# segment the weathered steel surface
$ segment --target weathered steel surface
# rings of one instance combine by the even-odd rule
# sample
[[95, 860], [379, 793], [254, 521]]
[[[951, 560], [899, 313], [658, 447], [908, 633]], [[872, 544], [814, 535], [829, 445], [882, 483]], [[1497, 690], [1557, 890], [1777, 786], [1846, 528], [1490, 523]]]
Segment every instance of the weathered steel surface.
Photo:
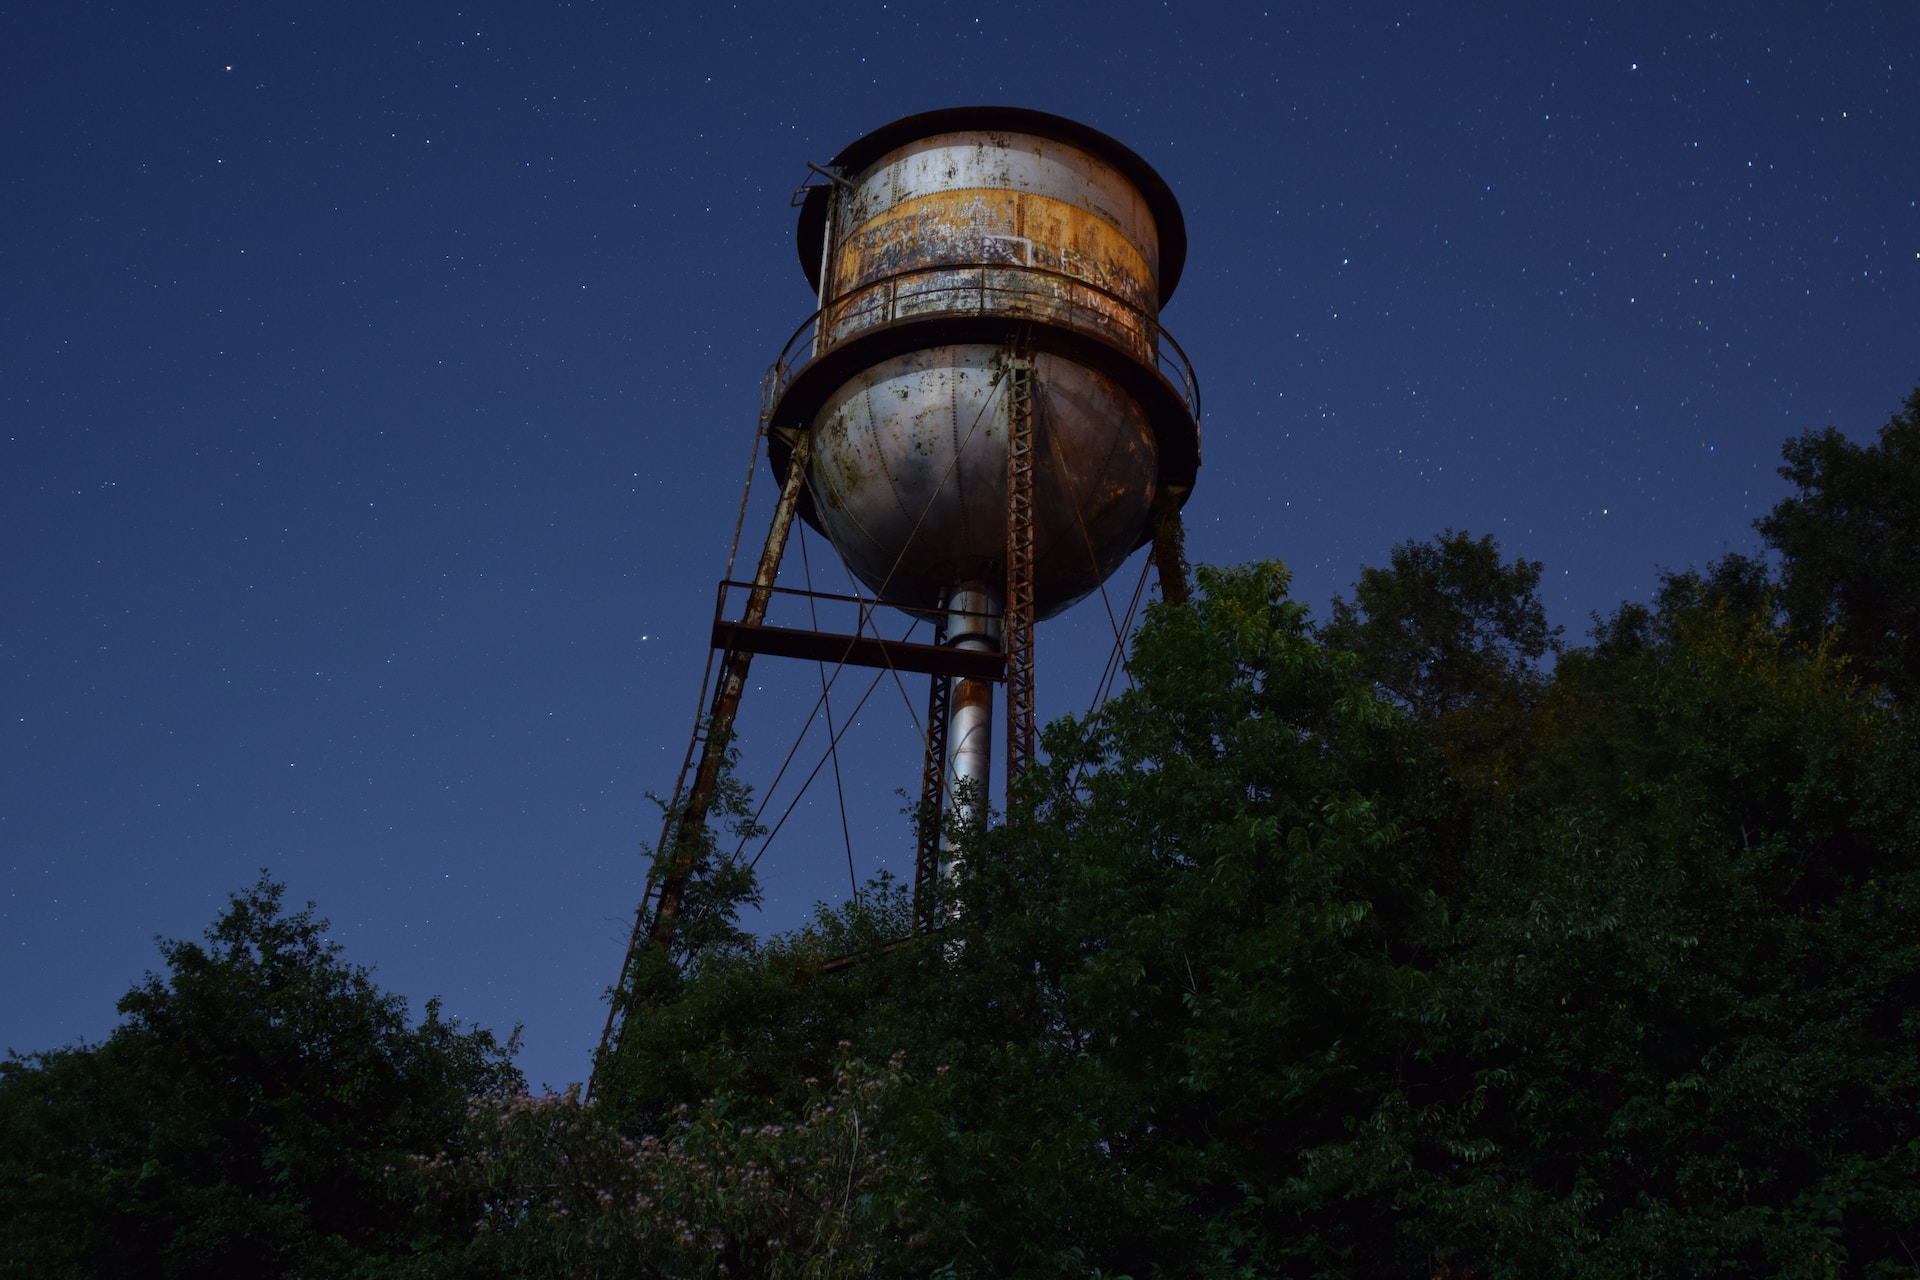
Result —
[[1089, 152], [1052, 139], [1020, 134], [973, 132], [924, 137], [897, 148], [870, 166], [835, 200], [833, 233], [822, 297], [821, 345], [826, 347], [880, 323], [950, 311], [1008, 314], [1099, 330], [1150, 359], [1152, 319], [1157, 310], [1158, 235], [1153, 215], [1140, 191], [1120, 170]]
[[[1185, 223], [1177, 199], [1153, 166], [1116, 139], [1074, 120], [1041, 112], [1006, 106], [973, 106], [937, 110], [895, 120], [845, 146], [832, 160], [841, 174], [860, 175], [916, 141], [952, 136], [1003, 139], [1018, 135], [1064, 145], [1113, 169], [1140, 194], [1153, 221], [1158, 244], [1157, 305], [1164, 307], [1176, 289], [1183, 270], [1187, 246]], [[798, 226], [797, 246], [810, 286], [819, 287], [828, 187], [810, 190]]]
[[[822, 408], [864, 374], [898, 356], [926, 352], [938, 347], [1003, 346], [1016, 335], [1041, 351], [1096, 371], [1134, 401], [1151, 427], [1158, 461], [1158, 487], [1182, 501], [1191, 491], [1199, 464], [1198, 394], [1189, 370], [1182, 390], [1159, 369], [1123, 352], [1114, 344], [1081, 331], [1049, 325], [1015, 326], [1003, 317], [949, 314], [879, 328], [832, 348], [786, 375], [771, 419], [775, 427], [768, 449], [776, 473], [784, 473], [784, 432], [811, 431], [820, 418]], [[814, 494], [810, 489], [802, 501], [802, 515], [815, 529], [827, 532], [814, 508]]]
[[[858, 578], [879, 598], [908, 610], [922, 609], [963, 579], [1003, 580], [1007, 555], [1007, 459], [1004, 348], [969, 345], [910, 352], [873, 366], [835, 393], [815, 419], [810, 512]], [[1105, 374], [1043, 352], [1033, 357], [1037, 393], [1044, 401], [1034, 462], [1034, 617], [1049, 618], [1097, 588], [1140, 541], [1155, 494], [1158, 471], [1154, 435], [1139, 403]]]
[[[1039, 136], [981, 131], [948, 133], [917, 139], [894, 150], [854, 177], [844, 200], [831, 296], [845, 290], [856, 267], [888, 275], [916, 262], [889, 264], [882, 254], [889, 248], [927, 256], [921, 260], [980, 261], [981, 236], [1014, 236], [1031, 242], [1034, 251], [1027, 264], [1098, 269], [1111, 255], [1115, 265], [1132, 265], [1108, 287], [1120, 288], [1129, 276], [1137, 283], [1157, 271], [1158, 239], [1155, 221], [1140, 190], [1114, 166], [1078, 147]], [[949, 221], [938, 216], [941, 209], [972, 211], [965, 217]], [[1155, 309], [1157, 296], [1141, 293], [1136, 304]]]
[[1030, 268], [995, 266], [950, 267], [920, 267], [863, 285], [827, 305], [817, 332], [816, 355], [876, 329], [909, 322], [955, 316], [982, 317], [1012, 323], [1036, 321], [1094, 335], [1119, 347], [1141, 364], [1157, 364], [1157, 323], [1144, 311], [1094, 286], [1062, 274]]
[[1151, 240], [1143, 247], [1104, 220], [1063, 200], [1031, 192], [972, 189], [920, 195], [843, 232], [833, 266], [831, 300], [879, 279], [929, 266], [993, 265], [1038, 268], [1085, 280], [1144, 312], [1153, 313]]

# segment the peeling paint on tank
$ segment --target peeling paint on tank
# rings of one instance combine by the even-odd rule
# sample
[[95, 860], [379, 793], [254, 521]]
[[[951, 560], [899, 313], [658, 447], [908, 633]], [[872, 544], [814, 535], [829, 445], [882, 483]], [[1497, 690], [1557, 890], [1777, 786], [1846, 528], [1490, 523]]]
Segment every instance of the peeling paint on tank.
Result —
[[[933, 315], [988, 313], [1045, 320], [1097, 333], [1149, 360], [1153, 354], [1151, 325], [1158, 288], [1149, 254], [1108, 222], [1056, 194], [977, 186], [932, 191], [879, 209], [877, 201], [850, 200], [851, 214], [869, 213], [838, 238], [829, 265], [829, 302], [823, 326], [823, 345], [830, 346], [879, 325]], [[986, 177], [975, 164], [965, 175], [974, 182]]]
[[859, 176], [842, 213], [849, 224], [859, 225], [906, 201], [953, 190], [987, 188], [1038, 194], [1071, 203], [1104, 220], [1142, 251], [1157, 272], [1158, 233], [1144, 197], [1128, 178], [1110, 164], [1070, 144], [1024, 135], [960, 133], [940, 135], [910, 143], [882, 157]]
[[[1008, 261], [995, 245], [1025, 241], [1024, 264], [1086, 280], [1152, 316], [1158, 299], [1158, 233], [1143, 195], [1125, 175], [1103, 160], [1070, 144], [1026, 135], [976, 132], [937, 135], [898, 147], [855, 177], [840, 214], [842, 228], [829, 274], [828, 298], [845, 299], [830, 329], [852, 333], [876, 321], [867, 313], [893, 306], [892, 299], [856, 296], [864, 286], [891, 275], [947, 265], [962, 267]], [[978, 290], [979, 279], [945, 284], [949, 296], [942, 305], [922, 297], [921, 309], [964, 309], [963, 286]], [[1035, 287], [1026, 291], [1044, 298], [1045, 290]]]
[[[1140, 248], [1102, 221], [1066, 202], [1049, 197], [1011, 191], [973, 190], [944, 193], [890, 209], [846, 232], [836, 246], [830, 274], [830, 298], [839, 299], [884, 278], [931, 267], [950, 265], [959, 268], [996, 264], [1029, 265], [1084, 279], [1151, 316], [1157, 288], [1150, 265]], [[1015, 261], [1006, 254], [1008, 244], [1023, 244], [1025, 261]], [[1044, 281], [1035, 280], [1032, 291], [1044, 291]]]

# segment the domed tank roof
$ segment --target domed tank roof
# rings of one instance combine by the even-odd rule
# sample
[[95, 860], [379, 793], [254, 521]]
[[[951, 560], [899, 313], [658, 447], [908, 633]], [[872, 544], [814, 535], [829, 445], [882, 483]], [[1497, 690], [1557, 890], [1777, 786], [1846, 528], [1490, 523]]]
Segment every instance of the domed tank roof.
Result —
[[[1076, 145], [1113, 165], [1137, 186], [1154, 219], [1159, 239], [1158, 304], [1165, 307], [1180, 280], [1187, 248], [1186, 230], [1179, 204], [1166, 182], [1142, 157], [1118, 141], [1079, 122], [1035, 110], [1004, 106], [971, 106], [935, 110], [895, 120], [846, 146], [830, 162], [851, 176], [902, 145], [937, 134], [974, 131], [1022, 133]], [[812, 187], [803, 204], [797, 230], [798, 257], [810, 285], [818, 291], [826, 219], [828, 186]]]

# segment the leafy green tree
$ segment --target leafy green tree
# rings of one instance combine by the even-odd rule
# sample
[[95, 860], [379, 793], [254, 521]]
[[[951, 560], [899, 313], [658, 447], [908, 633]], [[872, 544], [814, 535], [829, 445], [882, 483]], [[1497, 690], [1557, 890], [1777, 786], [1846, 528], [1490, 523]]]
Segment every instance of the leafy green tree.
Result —
[[[928, 1179], [892, 1192], [918, 1227], [911, 1250], [882, 1250], [882, 1270], [1004, 1276], [1163, 1269], [1177, 1275], [1361, 1251], [1417, 1257], [1419, 1246], [1374, 1239], [1370, 1206], [1349, 1207], [1294, 1238], [1301, 1196], [1279, 1190], [1305, 1172], [1301, 1146], [1347, 1139], [1346, 1119], [1384, 1087], [1404, 1049], [1400, 1015], [1445, 912], [1421, 881], [1419, 836], [1400, 830], [1382, 792], [1398, 786], [1406, 757], [1399, 718], [1357, 679], [1351, 658], [1318, 645], [1277, 564], [1230, 573], [1202, 569], [1193, 603], [1153, 608], [1133, 648], [1137, 689], [1088, 720], [1049, 727], [1046, 760], [1016, 797], [1014, 822], [971, 835], [954, 895], [958, 913], [940, 936], [889, 950], [911, 921], [904, 895], [880, 890], [800, 934], [702, 964], [674, 1001], [627, 1023], [621, 1089], [600, 1095], [644, 1130], [687, 1090], [714, 1090], [727, 1107], [768, 1120], [794, 1113], [794, 1082], [817, 1073], [840, 1038], [869, 1060], [901, 1052], [910, 1075], [876, 1140]], [[857, 952], [868, 958], [847, 968], [824, 963]]]
[[1550, 626], [1537, 592], [1542, 568], [1539, 562], [1504, 560], [1494, 539], [1450, 530], [1425, 542], [1407, 541], [1392, 548], [1387, 568], [1362, 567], [1352, 603], [1335, 596], [1331, 619], [1317, 629], [1322, 643], [1355, 653], [1359, 671], [1377, 691], [1408, 712], [1422, 742], [1417, 779], [1403, 798], [1406, 820], [1418, 826], [1434, 851], [1431, 888], [1452, 895], [1478, 831], [1519, 801], [1517, 768], [1528, 758], [1528, 743], [1541, 727], [1535, 706], [1547, 685], [1539, 660], [1560, 650], [1561, 627]]
[[[752, 863], [734, 852], [766, 833], [756, 818], [750, 790], [738, 777], [736, 747], [724, 740], [711, 745], [722, 754], [705, 822], [689, 827], [683, 823], [684, 800], [672, 803], [650, 794], [662, 813], [664, 837], [659, 847], [646, 850], [650, 885], [658, 886], [675, 876], [685, 876], [677, 914], [665, 947], [636, 933], [622, 973], [607, 997], [616, 1004], [621, 1030], [611, 1052], [596, 1050], [593, 1073], [597, 1093], [632, 1100], [649, 1089], [645, 1079], [633, 1077], [645, 1055], [620, 1048], [631, 1037], [645, 1037], [647, 1027], [676, 1005], [691, 978], [716, 967], [724, 970], [732, 958], [753, 948], [753, 937], [740, 925], [743, 910], [760, 905], [761, 891]], [[706, 1095], [678, 1093], [675, 1104]]]
[[1764, 559], [1733, 552], [1710, 563], [1704, 573], [1692, 570], [1662, 574], [1654, 605], [1659, 615], [1670, 620], [1720, 601], [1735, 620], [1759, 619], [1777, 623], [1779, 616], [1778, 587]]
[[[1133, 648], [1137, 686], [1085, 721], [1054, 724], [1003, 825], [973, 834], [963, 852], [955, 916], [939, 936], [888, 949], [910, 917], [898, 893], [701, 965], [622, 1042], [632, 1069], [606, 1104], [635, 1133], [664, 1133], [677, 1097], [764, 1122], [794, 1116], [842, 1038], [870, 1062], [899, 1052], [907, 1074], [874, 1135], [890, 1166], [924, 1172], [882, 1189], [912, 1228], [875, 1239], [875, 1274], [1032, 1275], [1623, 1277], [1642, 1274], [1911, 1275], [1912, 1221], [1920, 1220], [1920, 812], [1914, 727], [1854, 684], [1833, 648], [1799, 643], [1767, 610], [1735, 607], [1751, 565], [1682, 576], [1539, 677], [1495, 645], [1500, 683], [1453, 681], [1458, 701], [1439, 716], [1377, 696], [1357, 657], [1315, 635], [1276, 565], [1202, 573], [1192, 602], [1152, 608]], [[1470, 760], [1433, 727], [1492, 715], [1517, 733], [1480, 739]]]
[[1434, 988], [1443, 1001], [1423, 1051], [1476, 1081], [1473, 1161], [1409, 1194], [1437, 1244], [1481, 1274], [1596, 1276], [1639, 1274], [1910, 1275], [1920, 1117], [1920, 1026], [1909, 1016], [1920, 966], [1915, 845], [1898, 809], [1913, 806], [1912, 730], [1857, 690], [1830, 649], [1803, 650], [1765, 614], [1741, 615], [1723, 594], [1684, 577], [1669, 582], [1658, 611], [1641, 608], [1601, 629], [1602, 644], [1562, 657], [1504, 822], [1482, 824], [1457, 914], [1460, 944]]
[[888, 1103], [901, 1084], [898, 1062], [875, 1072], [842, 1053], [831, 1084], [805, 1080], [805, 1101], [790, 1123], [744, 1120], [716, 1101], [675, 1111], [659, 1133], [628, 1137], [603, 1106], [582, 1105], [576, 1096], [498, 1096], [477, 1102], [456, 1153], [415, 1160], [413, 1171], [430, 1209], [448, 1221], [447, 1238], [466, 1241], [447, 1261], [461, 1277], [674, 1277], [804, 1277], [870, 1274], [882, 1251], [913, 1248], [912, 1220], [898, 1209], [898, 1189], [920, 1181], [919, 1171], [899, 1166], [875, 1139], [884, 1129]]
[[[1410, 747], [1403, 721], [1356, 677], [1353, 658], [1318, 644], [1277, 563], [1228, 572], [1202, 568], [1191, 604], [1153, 609], [1133, 645], [1134, 689], [1084, 723], [1060, 722], [1046, 733], [1047, 760], [1015, 800], [1015, 818], [967, 849], [938, 1057], [949, 1068], [929, 1091], [942, 1200], [966, 1249], [956, 1260], [972, 1274], [1057, 1274], [1064, 1270], [1213, 1275], [1323, 1269], [1356, 1254], [1386, 1265], [1419, 1249], [1376, 1230], [1381, 1201], [1359, 1184], [1333, 1213], [1315, 1213], [1328, 1171], [1319, 1154], [1351, 1143], [1351, 1121], [1392, 1090], [1406, 1046], [1407, 1012], [1446, 933], [1445, 905], [1425, 885], [1426, 844], [1398, 810]], [[1360, 1159], [1363, 1179], [1389, 1173]]]
[[1920, 388], [1880, 430], [1875, 444], [1858, 446], [1833, 427], [1786, 441], [1780, 474], [1798, 490], [1755, 524], [1769, 545], [1782, 556], [1782, 602], [1805, 641], [1810, 641], [1831, 625], [1840, 627], [1842, 647], [1856, 658], [1860, 671], [1910, 701], [1920, 692], [1920, 542]]
[[1336, 595], [1320, 635], [1329, 644], [1359, 654], [1361, 672], [1396, 701], [1425, 717], [1454, 711], [1475, 700], [1524, 692], [1533, 683], [1533, 664], [1558, 647], [1561, 628], [1549, 625], [1537, 592], [1542, 564], [1524, 560], [1505, 563], [1491, 534], [1474, 541], [1469, 534], [1450, 530], [1429, 542], [1408, 541], [1393, 547], [1388, 568], [1363, 567], [1351, 603]]
[[437, 1150], [461, 1131], [469, 1096], [518, 1084], [511, 1046], [442, 1018], [437, 1000], [412, 1025], [402, 998], [379, 991], [367, 970], [345, 963], [311, 908], [290, 914], [282, 908], [283, 887], [265, 878], [236, 895], [201, 941], [162, 941], [166, 975], [150, 974], [118, 1003], [125, 1019], [103, 1043], [41, 1053], [0, 1062], [0, 1274], [22, 1276], [341, 1276], [410, 1253], [415, 1232], [410, 1200], [397, 1192], [387, 1170], [411, 1152]]
[[[1004, 823], [965, 830], [942, 931], [913, 938], [909, 894], [889, 879], [783, 938], [753, 940], [737, 921], [755, 883], [698, 832], [684, 938], [623, 975], [624, 1034], [600, 1063], [596, 1103], [525, 1097], [500, 1045], [429, 1015], [417, 1029], [265, 881], [235, 902], [202, 944], [164, 943], [170, 978], [152, 977], [122, 1001], [129, 1020], [104, 1043], [0, 1066], [0, 1264], [9, 1274], [770, 1275], [1617, 1278], [1642, 1275], [1901, 1276], [1920, 1266], [1920, 724], [1855, 670], [1906, 652], [1860, 648], [1858, 623], [1793, 602], [1750, 557], [1667, 576], [1652, 603], [1624, 606], [1544, 674], [1533, 664], [1558, 644], [1535, 595], [1541, 566], [1503, 563], [1491, 538], [1402, 544], [1317, 631], [1276, 563], [1200, 572], [1192, 598], [1152, 606], [1133, 644], [1134, 690], [1044, 731], [1045, 758], [1013, 789]], [[715, 817], [750, 822], [746, 793], [728, 773]]]

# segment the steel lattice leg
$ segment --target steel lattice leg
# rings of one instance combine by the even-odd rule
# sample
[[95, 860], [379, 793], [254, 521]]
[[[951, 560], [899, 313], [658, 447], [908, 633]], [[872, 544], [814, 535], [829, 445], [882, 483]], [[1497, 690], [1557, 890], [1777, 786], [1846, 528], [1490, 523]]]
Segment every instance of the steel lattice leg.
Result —
[[916, 924], [921, 931], [931, 931], [938, 923], [937, 905], [951, 687], [950, 677], [935, 674], [931, 678], [926, 725], [927, 745], [923, 773], [920, 825], [914, 871], [913, 901]]
[[1012, 815], [1014, 783], [1032, 762], [1036, 747], [1034, 696], [1034, 602], [1033, 579], [1034, 513], [1033, 488], [1037, 402], [1034, 365], [1031, 356], [1023, 353], [1012, 359], [1008, 406], [1008, 475], [1007, 575], [1003, 641], [1006, 663], [1007, 697], [1007, 812]]
[[[665, 948], [672, 936], [680, 904], [693, 870], [694, 852], [701, 836], [750, 667], [751, 652], [731, 649], [726, 655], [710, 711], [694, 779], [670, 839], [671, 860], [661, 880], [657, 904], [648, 935], [649, 946]], [[757, 627], [764, 621], [811, 457], [812, 434], [801, 433], [793, 444], [786, 475], [743, 616], [744, 624]]]
[[1184, 532], [1177, 493], [1163, 490], [1156, 498], [1152, 514], [1153, 530], [1152, 557], [1157, 570], [1162, 600], [1174, 604], [1184, 603], [1189, 597], [1188, 567], [1184, 550]]

